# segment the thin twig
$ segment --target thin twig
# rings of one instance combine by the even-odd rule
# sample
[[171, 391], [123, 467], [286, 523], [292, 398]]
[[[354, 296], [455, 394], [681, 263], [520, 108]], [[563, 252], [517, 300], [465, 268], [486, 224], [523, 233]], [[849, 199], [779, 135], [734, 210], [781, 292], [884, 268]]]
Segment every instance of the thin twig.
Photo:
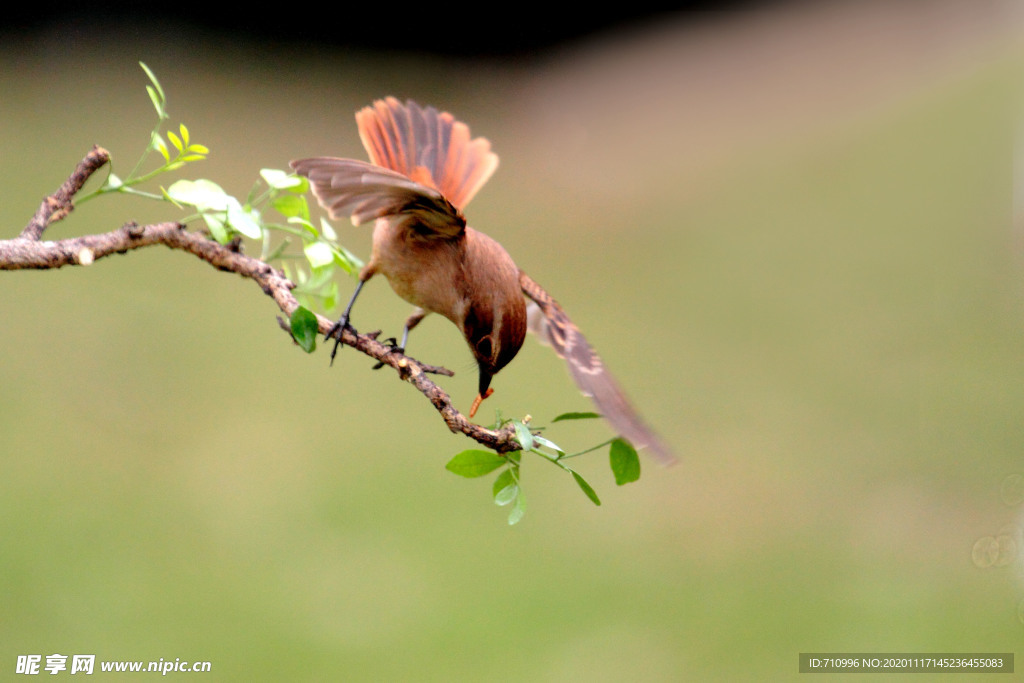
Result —
[[80, 190], [91, 175], [109, 161], [109, 152], [98, 146], [94, 146], [79, 164], [69, 178], [51, 195], [45, 198], [34, 216], [18, 237], [39, 241], [43, 232], [51, 223], [61, 220], [74, 208], [72, 200], [75, 194]]

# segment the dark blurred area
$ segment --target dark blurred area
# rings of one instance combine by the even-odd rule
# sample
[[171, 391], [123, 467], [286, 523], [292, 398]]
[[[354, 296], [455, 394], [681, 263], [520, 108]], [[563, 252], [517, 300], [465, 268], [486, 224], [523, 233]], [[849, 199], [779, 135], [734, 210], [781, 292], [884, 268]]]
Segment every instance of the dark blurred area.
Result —
[[319, 47], [401, 51], [468, 57], [477, 56], [514, 57], [547, 50], [564, 43], [668, 19], [698, 22], [715, 13], [768, 8], [782, 3], [765, 0], [694, 0], [674, 4], [674, 10], [631, 9], [618, 3], [575, 10], [536, 10], [504, 5], [472, 11], [455, 11], [447, 6], [432, 10], [384, 10], [370, 3], [326, 3], [308, 10], [309, 19], [284, 16], [278, 11], [227, 9], [200, 2], [176, 3], [172, 6], [118, 1], [86, 6], [79, 3], [48, 4], [46, 14], [29, 5], [17, 5], [0, 16], [0, 36], [14, 37], [25, 32], [73, 31], [121, 25], [131, 29], [174, 22], [199, 31], [218, 35], [222, 39], [241, 39], [278, 44], [315, 44]]

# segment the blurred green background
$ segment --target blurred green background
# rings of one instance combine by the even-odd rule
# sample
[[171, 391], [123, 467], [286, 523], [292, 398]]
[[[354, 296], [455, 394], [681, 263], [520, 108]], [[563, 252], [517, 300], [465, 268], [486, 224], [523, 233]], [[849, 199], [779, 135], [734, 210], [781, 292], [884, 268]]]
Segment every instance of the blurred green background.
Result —
[[[668, 471], [646, 465], [640, 482], [617, 489], [601, 453], [580, 464], [605, 503], [596, 509], [559, 470], [537, 461], [524, 465], [528, 515], [514, 528], [489, 500], [490, 481], [455, 478], [443, 464], [470, 443], [449, 433], [423, 398], [354, 352], [303, 354], [276, 327], [277, 307], [254, 285], [181, 253], [151, 248], [60, 271], [0, 273], [0, 451], [0, 677], [12, 676], [19, 654], [96, 654], [99, 660], [207, 660], [210, 680], [758, 680], [796, 677], [799, 652], [1018, 652], [1024, 639], [1024, 572], [1020, 475], [1024, 474], [1024, 216], [1020, 203], [1021, 18], [997, 4], [937, 3], [805, 5], [707, 16], [698, 22], [666, 18], [515, 57], [479, 58], [229, 40], [176, 25], [53, 28], [7, 36], [0, 48], [0, 226], [12, 238], [94, 143], [108, 148], [122, 174], [135, 163], [154, 121], [139, 60], [153, 68], [167, 92], [173, 127], [182, 121], [213, 153], [184, 176], [207, 177], [243, 197], [261, 169], [315, 154], [363, 157], [352, 114], [374, 98], [392, 94], [449, 109], [495, 145], [502, 167], [469, 207], [469, 222], [500, 240], [522, 267], [560, 300], [682, 460]], [[495, 381], [496, 393], [482, 409], [545, 422], [561, 411], [589, 409], [550, 350], [531, 343]], [[179, 216], [171, 206], [115, 197], [89, 202], [46, 233], [50, 240]], [[476, 391], [472, 360], [453, 326], [430, 318], [415, 333], [410, 354], [458, 371], [445, 385], [464, 408]], [[408, 309], [381, 279], [367, 287], [354, 316], [356, 327], [398, 333]], [[573, 449], [610, 436], [601, 424], [552, 428], [548, 437]], [[367, 257], [370, 230], [338, 225], [344, 244]], [[989, 536], [1011, 541], [997, 558], [981, 553]]]

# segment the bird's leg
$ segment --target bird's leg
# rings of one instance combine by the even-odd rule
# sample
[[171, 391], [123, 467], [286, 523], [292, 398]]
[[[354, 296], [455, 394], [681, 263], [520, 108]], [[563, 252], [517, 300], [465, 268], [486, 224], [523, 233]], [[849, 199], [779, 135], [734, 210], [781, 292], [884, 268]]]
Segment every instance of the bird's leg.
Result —
[[428, 311], [417, 307], [407, 319], [405, 323], [401, 344], [399, 348], [404, 351], [409, 335], [410, 331], [418, 325], [420, 321], [428, 315]]
[[[382, 341], [384, 345], [389, 347], [389, 353], [393, 352], [397, 352], [401, 353], [404, 352], [404, 348], [398, 345], [397, 341], [394, 337], [390, 337]], [[385, 366], [385, 361], [378, 361], [372, 368], [373, 370], [377, 370]]]
[[339, 319], [330, 329], [325, 335], [325, 339], [329, 339], [335, 336], [335, 343], [330, 356], [331, 365], [333, 365], [333, 361], [341, 343], [341, 331], [347, 327], [355, 331], [349, 323], [350, 313], [355, 302], [366, 280], [360, 279], [354, 292], [343, 313]]
[[[403, 333], [402, 340], [400, 344], [393, 338], [389, 338], [383, 342], [390, 347], [392, 352], [404, 353], [410, 330], [411, 330], [429, 313], [423, 309], [417, 307], [411, 315], [406, 320]], [[372, 368], [375, 370], [384, 366], [384, 362], [379, 362]]]

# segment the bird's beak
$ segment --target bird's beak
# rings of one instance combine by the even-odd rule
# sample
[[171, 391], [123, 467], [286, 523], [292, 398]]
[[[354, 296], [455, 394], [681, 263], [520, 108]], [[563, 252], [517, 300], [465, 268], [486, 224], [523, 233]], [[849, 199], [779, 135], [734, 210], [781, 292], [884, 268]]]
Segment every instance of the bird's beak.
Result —
[[475, 398], [473, 403], [469, 412], [469, 417], [473, 418], [483, 400], [490, 396], [494, 392], [493, 388], [487, 388], [484, 392], [480, 394]]
[[485, 361], [478, 359], [479, 373], [478, 395], [474, 400], [469, 413], [470, 418], [474, 417], [481, 403], [493, 393], [493, 389], [490, 384], [494, 374], [490, 367]]

